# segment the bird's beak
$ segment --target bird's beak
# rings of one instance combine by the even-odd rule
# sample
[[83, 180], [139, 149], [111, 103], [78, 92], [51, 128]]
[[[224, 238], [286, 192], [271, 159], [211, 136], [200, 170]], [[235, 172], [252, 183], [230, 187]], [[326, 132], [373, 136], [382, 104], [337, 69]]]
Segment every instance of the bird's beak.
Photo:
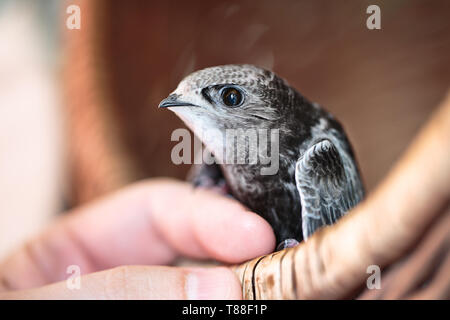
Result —
[[176, 94], [171, 94], [165, 99], [161, 101], [158, 107], [161, 108], [173, 107], [186, 106], [196, 106], [194, 104], [180, 100], [179, 99], [180, 95]]

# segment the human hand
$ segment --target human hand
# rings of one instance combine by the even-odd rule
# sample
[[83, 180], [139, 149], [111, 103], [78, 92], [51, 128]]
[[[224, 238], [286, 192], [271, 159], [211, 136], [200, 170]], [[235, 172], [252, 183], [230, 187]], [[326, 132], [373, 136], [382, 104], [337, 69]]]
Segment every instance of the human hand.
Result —
[[[237, 299], [241, 299], [241, 289], [238, 279], [228, 268], [221, 267], [205, 268], [187, 268], [166, 266], [181, 256], [202, 259], [211, 258], [227, 263], [238, 263], [272, 251], [275, 245], [275, 239], [270, 225], [259, 216], [247, 210], [236, 201], [206, 190], [194, 189], [189, 184], [168, 179], [154, 179], [128, 187], [94, 203], [75, 209], [57, 220], [44, 232], [28, 242], [0, 264], [0, 299]], [[71, 265], [77, 265], [81, 269], [80, 289], [70, 289], [64, 280], [69, 276], [66, 268]]]

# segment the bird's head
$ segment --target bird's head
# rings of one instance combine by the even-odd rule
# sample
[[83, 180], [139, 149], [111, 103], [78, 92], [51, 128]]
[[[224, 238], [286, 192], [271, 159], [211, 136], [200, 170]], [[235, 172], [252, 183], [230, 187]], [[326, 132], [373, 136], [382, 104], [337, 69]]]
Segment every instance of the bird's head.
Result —
[[282, 108], [288, 104], [294, 93], [292, 89], [280, 78], [270, 71], [250, 65], [224, 65], [204, 69], [191, 74], [181, 81], [175, 91], [159, 104], [159, 108], [167, 108], [176, 113], [196, 134], [201, 130], [217, 129], [221, 130], [230, 129], [246, 129], [250, 127], [265, 128], [276, 127], [278, 121], [283, 115]]

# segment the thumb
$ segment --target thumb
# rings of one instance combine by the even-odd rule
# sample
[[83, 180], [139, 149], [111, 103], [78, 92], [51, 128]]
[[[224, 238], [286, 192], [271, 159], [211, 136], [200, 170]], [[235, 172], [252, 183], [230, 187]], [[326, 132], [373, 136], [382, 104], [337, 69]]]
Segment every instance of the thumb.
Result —
[[[154, 266], [123, 266], [90, 274], [84, 275], [76, 279], [72, 279], [36, 288], [17, 291], [4, 292], [0, 293], [0, 299], [43, 299], [81, 299], [241, 299], [241, 289], [238, 279], [229, 269], [223, 267], [209, 268], [185, 268]], [[70, 283], [71, 280], [77, 280]]]

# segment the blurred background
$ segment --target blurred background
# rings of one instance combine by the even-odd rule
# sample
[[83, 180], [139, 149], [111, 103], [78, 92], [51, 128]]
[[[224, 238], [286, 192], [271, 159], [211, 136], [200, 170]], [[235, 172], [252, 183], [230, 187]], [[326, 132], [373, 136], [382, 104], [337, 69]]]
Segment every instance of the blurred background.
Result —
[[[189, 166], [172, 164], [169, 153], [175, 143], [169, 140], [172, 130], [185, 126], [170, 112], [156, 109], [159, 101], [170, 93], [183, 77], [194, 70], [218, 64], [249, 63], [272, 69], [312, 101], [318, 102], [334, 114], [344, 126], [354, 147], [368, 192], [373, 190], [401, 154], [450, 87], [450, 2], [446, 0], [327, 1], [271, 0], [214, 1], [74, 0], [0, 0], [0, 259], [9, 251], [46, 225], [59, 213], [96, 198], [136, 180], [157, 176], [169, 176], [184, 179]], [[366, 8], [374, 3], [381, 8], [381, 30], [368, 30]], [[68, 29], [65, 24], [70, 15], [66, 10], [72, 4], [81, 8], [81, 29]]]

